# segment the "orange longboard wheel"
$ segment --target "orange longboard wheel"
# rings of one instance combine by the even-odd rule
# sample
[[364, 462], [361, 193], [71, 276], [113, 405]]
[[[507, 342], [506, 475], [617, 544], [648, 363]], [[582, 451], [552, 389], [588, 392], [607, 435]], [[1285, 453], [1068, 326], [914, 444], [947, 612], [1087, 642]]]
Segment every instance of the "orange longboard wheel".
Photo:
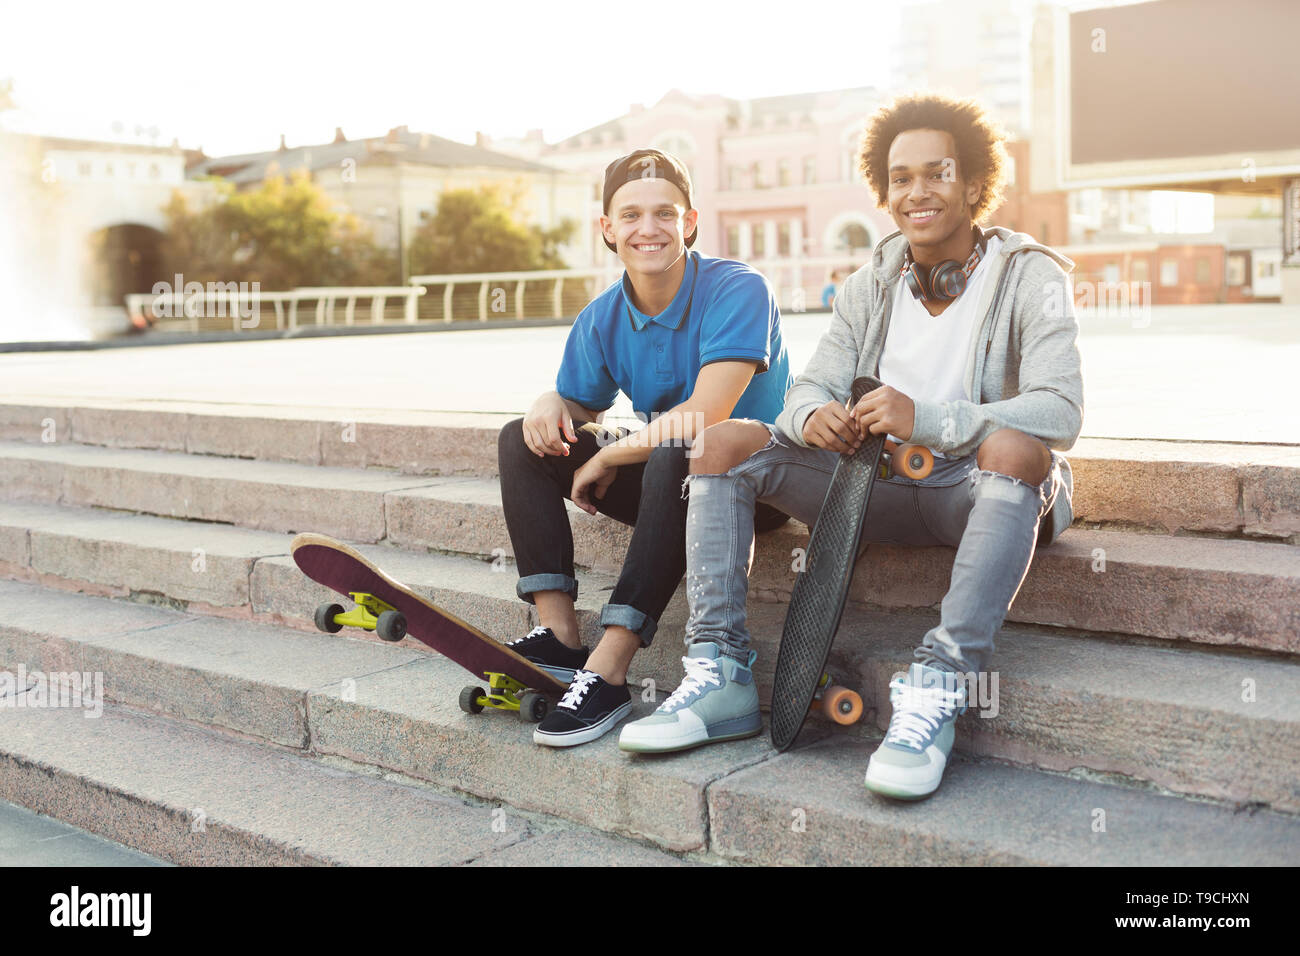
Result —
[[893, 467], [895, 472], [909, 479], [918, 480], [925, 478], [931, 472], [934, 462], [933, 454], [929, 448], [921, 445], [904, 444], [899, 446], [892, 456]]
[[839, 686], [831, 686], [826, 689], [822, 698], [822, 703], [825, 713], [838, 724], [847, 725], [853, 724], [859, 720], [863, 711], [863, 703], [860, 695], [851, 689]]

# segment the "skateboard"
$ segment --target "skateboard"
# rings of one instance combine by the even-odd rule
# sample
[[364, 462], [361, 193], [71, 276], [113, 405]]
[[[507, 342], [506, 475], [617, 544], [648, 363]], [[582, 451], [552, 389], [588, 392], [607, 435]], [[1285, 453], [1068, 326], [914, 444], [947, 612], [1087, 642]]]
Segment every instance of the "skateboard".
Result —
[[[869, 435], [855, 452], [841, 455], [807, 547], [805, 568], [795, 581], [779, 648], [771, 704], [771, 740], [777, 751], [785, 751], [795, 740], [811, 707], [819, 707], [835, 719], [837, 714], [846, 717], [844, 688], [830, 686], [824, 669], [846, 601], [861, 537], [862, 526], [875, 480], [897, 473], [918, 480], [930, 472], [934, 457], [928, 448], [907, 443], [892, 448], [887, 456], [885, 435]], [[855, 379], [851, 388], [850, 408], [869, 392], [883, 386], [877, 378], [866, 376]], [[861, 701], [859, 696], [856, 710], [861, 714]]]
[[479, 714], [485, 707], [516, 712], [521, 721], [538, 722], [550, 711], [550, 698], [560, 698], [568, 686], [476, 628], [428, 601], [388, 575], [348, 545], [321, 534], [307, 533], [297, 535], [291, 545], [292, 558], [307, 577], [350, 598], [355, 606], [349, 611], [332, 602], [318, 606], [314, 619], [318, 629], [334, 634], [347, 625], [373, 631], [385, 641], [401, 641], [408, 633], [439, 653], [488, 682], [488, 689], [472, 684], [462, 689], [458, 704], [466, 713]]

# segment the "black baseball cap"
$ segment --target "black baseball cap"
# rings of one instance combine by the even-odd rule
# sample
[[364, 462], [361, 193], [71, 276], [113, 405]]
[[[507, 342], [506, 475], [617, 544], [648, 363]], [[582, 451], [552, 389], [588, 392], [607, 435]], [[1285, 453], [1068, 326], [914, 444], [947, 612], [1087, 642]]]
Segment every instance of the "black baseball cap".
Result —
[[[612, 199], [617, 190], [629, 182], [644, 179], [662, 179], [676, 186], [684, 195], [688, 209], [693, 208], [693, 192], [690, 176], [684, 164], [675, 157], [654, 148], [639, 148], [607, 165], [604, 181], [602, 212], [608, 215]], [[698, 227], [684, 240], [687, 247], [692, 246], [698, 233]], [[616, 247], [606, 239], [605, 243], [611, 251], [616, 251]]]

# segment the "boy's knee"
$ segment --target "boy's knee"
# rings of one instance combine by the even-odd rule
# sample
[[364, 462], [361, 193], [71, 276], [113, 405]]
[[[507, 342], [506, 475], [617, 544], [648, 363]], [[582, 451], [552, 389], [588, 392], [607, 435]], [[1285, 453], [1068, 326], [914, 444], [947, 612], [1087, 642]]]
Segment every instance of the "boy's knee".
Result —
[[643, 483], [651, 481], [661, 477], [667, 480], [679, 483], [688, 474], [688, 460], [689, 450], [680, 441], [668, 441], [653, 448], [645, 468]]
[[722, 474], [743, 462], [766, 445], [771, 438], [771, 433], [763, 423], [746, 420], [727, 420], [708, 427], [696, 438], [690, 459], [690, 474]]
[[980, 469], [1010, 476], [1035, 486], [1044, 482], [1050, 470], [1052, 461], [1050, 450], [1041, 440], [1014, 429], [1000, 429], [992, 434], [980, 445], [977, 455], [977, 465]]
[[502, 471], [516, 463], [525, 462], [530, 458], [535, 457], [526, 444], [523, 433], [523, 417], [509, 422], [501, 428], [498, 438], [498, 470]]

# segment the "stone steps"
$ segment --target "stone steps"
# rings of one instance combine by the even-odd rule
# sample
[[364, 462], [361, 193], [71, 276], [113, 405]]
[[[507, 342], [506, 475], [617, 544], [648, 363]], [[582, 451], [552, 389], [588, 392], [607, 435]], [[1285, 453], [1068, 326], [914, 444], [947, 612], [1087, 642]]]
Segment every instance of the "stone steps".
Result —
[[[360, 543], [384, 542], [416, 552], [436, 550], [503, 558], [512, 552], [496, 483], [484, 478], [403, 476], [392, 472], [212, 457], [157, 451], [1, 442], [0, 478], [11, 501], [112, 509], [280, 532], [312, 530]], [[1300, 650], [1300, 548], [1276, 542], [1216, 539], [1110, 530], [1074, 529], [1036, 557], [1009, 620], [1295, 653]], [[883, 608], [934, 607], [946, 589], [954, 551], [946, 548], [910, 548], [880, 544], [871, 546], [852, 587], [851, 600]], [[794, 522], [759, 539], [751, 585], [757, 598], [784, 600], [792, 589], [796, 558], [806, 544], [807, 528]], [[603, 516], [589, 516], [570, 506], [577, 564], [610, 574], [619, 570], [631, 530]]]
[[[1009, 616], [1009, 620], [1300, 653], [1300, 549], [1285, 544], [1148, 534], [1129, 531], [1072, 529], [1054, 544], [1037, 554]], [[407, 550], [439, 550], [481, 555], [512, 554], [497, 483], [483, 479], [450, 480], [387, 494], [387, 542]], [[859, 562], [849, 599], [885, 609], [937, 607], [948, 587], [955, 549], [917, 548], [875, 543]], [[798, 558], [807, 545], [808, 528], [794, 521], [756, 540], [750, 593], [765, 600], [787, 600], [793, 588]], [[577, 565], [617, 575], [631, 538], [631, 529], [601, 516], [591, 516], [569, 506]]]
[[245, 741], [123, 707], [109, 705], [96, 720], [70, 709], [12, 709], [0, 723], [0, 796], [178, 864], [210, 866], [291, 865], [430, 866], [592, 865], [610, 861], [623, 865], [682, 865], [680, 858], [638, 843], [566, 826], [529, 821], [504, 808], [481, 806], [369, 772], [342, 769], [311, 757]]
[[[659, 850], [709, 861], [824, 864], [1096, 864], [1100, 865], [1281, 864], [1294, 860], [1300, 841], [1300, 817], [1175, 796], [1157, 790], [1016, 767], [959, 752], [938, 794], [921, 804], [895, 804], [866, 793], [860, 778], [874, 743], [817, 721], [807, 724], [797, 750], [777, 756], [765, 736], [677, 755], [633, 756], [617, 751], [615, 735], [563, 752], [535, 746], [527, 727], [506, 714], [464, 715], [454, 700], [467, 675], [448, 661], [412, 648], [220, 619], [4, 581], [0, 591], [9, 607], [25, 609], [0, 625], [0, 667], [101, 673], [108, 704], [99, 720], [71, 708], [0, 710], [0, 796], [167, 859], [188, 863], [510, 863], [554, 852], [545, 840], [583, 852], [636, 855], [637, 862], [664, 862]], [[1259, 672], [1261, 716], [1235, 708], [1248, 726], [1232, 734], [1257, 733], [1271, 721], [1296, 726], [1292, 665], [1284, 672]], [[1081, 701], [1105, 692], [1104, 684], [1155, 662], [1127, 659], [1090, 685], [1076, 680], [1088, 666], [1060, 676]], [[410, 785], [413, 780], [468, 796], [473, 805]], [[1182, 682], [1172, 673], [1152, 698], [1177, 696]], [[568, 836], [552, 818], [602, 832]], [[1213, 707], [1232, 712], [1225, 693], [1209, 689]], [[1295, 746], [1279, 739], [1277, 760], [1294, 760]], [[357, 772], [402, 774], [401, 782]], [[1060, 658], [1041, 662], [1044, 671], [1060, 667]], [[654, 705], [637, 701], [636, 717]], [[1202, 739], [1190, 723], [1185, 739]]]
[[[304, 407], [222, 405], [168, 402], [102, 402], [53, 399], [46, 403], [0, 402], [0, 439], [36, 443], [72, 443], [340, 467], [381, 467], [409, 474], [496, 477], [496, 433], [512, 415], [362, 409], [347, 415], [335, 410]], [[1300, 446], [1125, 440], [1084, 438], [1068, 453], [1076, 478], [1074, 509], [1078, 522], [1174, 533], [1179, 531], [1285, 540], [1295, 543], [1300, 533]]]
[[[1179, 648], [1088, 635], [1066, 630], [1007, 625], [997, 637], [996, 669], [972, 691], [972, 712], [958, 724], [958, 750], [1040, 768], [1111, 773], [1181, 792], [1300, 812], [1300, 663], [1257, 655]], [[310, 661], [286, 649], [270, 650], [272, 630], [244, 630], [234, 621], [189, 616], [182, 625], [111, 644], [114, 654], [129, 653], [141, 695], [151, 685], [183, 688], [174, 707], [203, 706], [192, 698], [212, 693], [207, 681], [189, 687], [188, 674], [197, 667], [220, 665], [226, 652], [255, 658], [258, 675], [279, 674], [284, 681], [340, 679], [338, 673], [313, 670], [318, 654], [345, 665], [338, 638], [318, 635], [310, 621], [316, 604], [338, 600], [335, 592], [309, 582], [272, 541], [272, 552], [239, 577], [250, 585], [250, 605], [223, 609], [172, 598], [166, 591], [143, 594], [147, 600], [309, 631]], [[495, 573], [483, 562], [447, 555], [413, 555], [382, 546], [360, 546], [368, 556], [447, 610], [503, 640], [522, 635], [534, 623], [530, 608], [513, 597], [513, 574]], [[884, 613], [849, 607], [828, 667], [838, 681], [861, 691], [867, 711], [861, 724], [836, 733], [870, 737], [888, 726], [887, 686], [892, 675], [905, 669], [921, 636], [938, 621], [932, 613]], [[99, 594], [113, 592], [95, 583], [46, 575], [0, 586], [24, 612], [9, 628], [9, 658], [33, 668], [65, 669], [60, 662], [81, 653], [79, 669], [114, 670], [125, 680], [124, 665], [99, 657], [75, 636], [61, 643], [42, 635], [41, 626], [58, 632], [59, 609], [77, 596], [32, 589], [32, 583]], [[634, 687], [669, 691], [680, 681], [685, 602], [679, 590], [651, 647], [636, 656], [628, 677]], [[755, 602], [749, 607], [760, 699], [766, 710], [784, 618], [785, 605]], [[182, 715], [291, 746], [300, 745], [307, 735], [286, 702], [272, 711], [283, 715], [273, 727], [251, 726], [202, 709]], [[603, 580], [584, 574], [579, 613], [589, 647], [598, 637]], [[395, 647], [409, 652], [401, 663], [438, 658], [410, 637]], [[360, 639], [343, 644], [362, 656], [375, 640], [362, 632], [348, 632]], [[262, 691], [241, 685], [231, 702]], [[168, 622], [175, 612], [143, 607]], [[218, 574], [223, 562], [214, 559], [207, 574]], [[62, 646], [52, 665], [42, 658]], [[181, 551], [177, 565], [187, 569], [188, 555]]]
[[[887, 683], [935, 620], [954, 552], [873, 544], [858, 570], [830, 666], [838, 681], [860, 689], [868, 712], [852, 729], [811, 718], [795, 751], [777, 756], [763, 737], [667, 757], [631, 757], [616, 750], [616, 734], [564, 753], [534, 746], [530, 728], [501, 713], [467, 718], [454, 699], [471, 677], [411, 639], [399, 644], [314, 632], [311, 610], [336, 596], [304, 578], [287, 555], [292, 532], [311, 529], [344, 538], [449, 611], [506, 640], [533, 625], [536, 612], [514, 596], [515, 573], [495, 479], [495, 433], [511, 416], [375, 411], [346, 420], [334, 409], [22, 399], [0, 405], [0, 593], [14, 610], [0, 626], [0, 669], [102, 672], [110, 702], [101, 721], [64, 709], [0, 710], [0, 795], [174, 862], [439, 863], [693, 862], [805, 863], [1264, 864], [1295, 860], [1300, 833], [1300, 448], [1084, 439], [1073, 453], [1078, 521], [1062, 540], [1039, 553], [999, 639], [990, 681], [959, 726], [954, 762], [936, 796], [920, 804], [897, 805], [866, 793], [860, 776], [888, 717]], [[794, 523], [758, 539], [749, 611], [760, 694], [766, 703], [796, 559], [808, 530]], [[631, 529], [570, 509], [580, 576], [579, 619], [590, 645]], [[679, 587], [652, 648], [638, 655], [629, 678], [650, 688], [634, 717], [679, 680], [685, 600]], [[204, 806], [211, 840], [189, 832], [193, 806]], [[509, 825], [468, 846], [494, 809]]]

